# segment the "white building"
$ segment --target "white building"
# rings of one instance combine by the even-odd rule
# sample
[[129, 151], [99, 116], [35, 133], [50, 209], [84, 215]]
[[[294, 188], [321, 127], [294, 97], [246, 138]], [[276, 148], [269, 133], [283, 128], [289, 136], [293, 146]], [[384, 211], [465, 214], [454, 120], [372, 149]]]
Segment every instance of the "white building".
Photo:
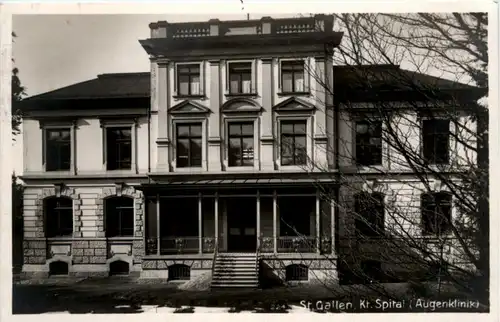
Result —
[[[382, 139], [384, 121], [367, 123], [359, 116], [370, 112], [368, 98], [348, 92], [351, 69], [333, 66], [332, 55], [343, 34], [333, 31], [332, 16], [318, 15], [308, 18], [227, 21], [211, 20], [206, 23], [151, 23], [151, 39], [139, 41], [151, 58], [151, 73], [110, 74], [26, 99], [24, 126], [24, 261], [23, 272], [31, 276], [64, 273], [85, 276], [101, 276], [125, 271], [145, 277], [188, 278], [219, 268], [212, 261], [222, 262], [230, 257], [241, 264], [248, 274], [232, 279], [233, 285], [256, 285], [259, 273], [256, 263], [263, 263], [283, 279], [337, 278], [337, 259], [345, 242], [349, 246], [350, 227], [362, 230], [346, 210], [354, 205], [352, 197], [354, 187], [380, 193], [383, 201], [392, 190], [409, 190], [414, 197], [414, 175], [409, 167], [394, 161], [397, 155]], [[422, 149], [428, 158], [453, 164], [451, 149], [467, 155], [465, 148], [439, 131], [440, 127], [450, 127], [450, 121], [428, 120], [424, 133], [415, 135], [407, 143], [410, 149]], [[368, 66], [375, 70], [388, 70], [438, 85], [446, 89], [472, 92], [473, 88], [402, 70], [393, 66]], [[404, 106], [408, 92], [384, 90], [385, 100]], [[387, 220], [379, 221], [373, 206], [369, 222], [382, 230]], [[393, 123], [411, 133], [411, 124], [395, 119]], [[404, 119], [420, 120], [422, 116], [409, 110]], [[407, 177], [408, 185], [392, 178], [393, 173]], [[222, 274], [216, 275], [221, 285], [232, 282]], [[412, 202], [403, 194], [392, 201], [403, 203]], [[353, 115], [351, 107], [359, 107]]]

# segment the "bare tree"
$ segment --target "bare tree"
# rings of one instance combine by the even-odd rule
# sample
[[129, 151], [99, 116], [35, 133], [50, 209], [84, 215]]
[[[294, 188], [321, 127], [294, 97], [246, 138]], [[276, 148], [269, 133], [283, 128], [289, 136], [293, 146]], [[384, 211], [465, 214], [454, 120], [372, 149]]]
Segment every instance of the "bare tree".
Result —
[[[385, 291], [373, 281], [409, 281], [417, 285], [430, 279], [435, 281], [439, 293], [444, 280], [457, 291], [480, 300], [487, 306], [489, 302], [489, 211], [488, 109], [484, 99], [488, 92], [487, 13], [448, 14], [417, 13], [413, 14], [336, 14], [335, 29], [344, 32], [343, 41], [332, 55], [334, 67], [333, 79], [311, 68], [306, 69], [322, 90], [334, 97], [332, 120], [335, 140], [325, 150], [333, 162], [322, 164], [310, 158], [307, 169], [329, 173], [340, 189], [322, 189], [322, 183], [317, 183], [325, 200], [333, 200], [339, 217], [335, 224], [337, 239], [334, 243], [338, 257], [336, 263], [342, 280], [349, 275], [353, 281], [366, 282], [380, 293]], [[438, 128], [447, 128], [426, 138], [426, 130], [434, 131]], [[326, 222], [330, 214], [325, 212], [321, 220]]]

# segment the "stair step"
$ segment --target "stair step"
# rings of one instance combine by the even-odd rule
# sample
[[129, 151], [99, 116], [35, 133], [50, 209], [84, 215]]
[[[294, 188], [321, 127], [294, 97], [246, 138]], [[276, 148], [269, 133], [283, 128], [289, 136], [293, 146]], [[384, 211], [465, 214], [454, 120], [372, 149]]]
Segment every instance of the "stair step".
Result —
[[221, 289], [226, 288], [241, 288], [254, 289], [259, 287], [258, 275], [259, 269], [257, 262], [258, 259], [256, 253], [222, 253], [217, 255], [214, 265], [211, 284], [211, 288], [217, 288]]
[[213, 280], [212, 285], [219, 285], [223, 284], [230, 285], [251, 285], [258, 284], [258, 280], [254, 279], [256, 280], [220, 280], [214, 281]]
[[213, 275], [215, 276], [218, 275], [229, 275], [242, 276], [253, 275], [257, 275], [257, 273], [255, 270], [241, 271], [219, 271], [215, 270]]
[[222, 271], [229, 270], [229, 271], [236, 270], [240, 271], [243, 270], [251, 270], [256, 271], [258, 270], [257, 267], [253, 266], [244, 266], [238, 265], [240, 266], [234, 265], [236, 266], [218, 266], [214, 267], [214, 270], [224, 270]]
[[257, 279], [257, 277], [256, 275], [240, 276], [231, 276], [223, 275], [213, 276], [213, 280], [227, 279], [230, 280], [248, 280]]

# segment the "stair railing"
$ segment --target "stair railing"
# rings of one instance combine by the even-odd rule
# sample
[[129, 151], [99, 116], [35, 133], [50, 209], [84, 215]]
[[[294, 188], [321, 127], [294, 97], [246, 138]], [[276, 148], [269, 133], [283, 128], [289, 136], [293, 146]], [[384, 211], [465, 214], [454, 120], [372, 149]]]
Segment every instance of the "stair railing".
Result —
[[214, 251], [212, 265], [212, 281], [213, 281], [215, 265], [218, 252], [219, 242], [218, 238], [216, 235], [215, 240]]

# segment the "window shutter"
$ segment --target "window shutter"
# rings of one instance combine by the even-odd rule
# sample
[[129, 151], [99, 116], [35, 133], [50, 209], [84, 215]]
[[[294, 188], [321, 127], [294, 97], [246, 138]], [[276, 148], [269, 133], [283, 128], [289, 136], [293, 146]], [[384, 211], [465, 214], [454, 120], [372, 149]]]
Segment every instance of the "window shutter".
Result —
[[282, 62], [280, 59], [278, 62], [278, 89], [281, 89], [282, 87]]
[[230, 62], [228, 61], [227, 60], [225, 66], [224, 64], [225, 70], [225, 92], [227, 95], [230, 91], [229, 92], [230, 86]]
[[252, 62], [252, 67], [251, 74], [252, 72], [251, 79], [251, 92], [253, 93], [257, 93], [257, 61], [255, 58]]
[[[170, 78], [170, 72], [169, 74], [170, 68], [173, 68], [174, 79], [173, 82], [173, 92], [174, 96], [177, 96], [178, 94], [178, 82], [177, 71], [178, 65], [174, 63], [172, 64], [167, 66], [167, 78]], [[164, 86], [161, 84], [159, 84], [159, 86]]]
[[205, 66], [204, 62], [201, 62], [200, 65], [200, 95], [205, 95]]
[[311, 69], [310, 58], [305, 58], [304, 61], [304, 90], [305, 92], [309, 92], [310, 91], [309, 87], [310, 81]]

